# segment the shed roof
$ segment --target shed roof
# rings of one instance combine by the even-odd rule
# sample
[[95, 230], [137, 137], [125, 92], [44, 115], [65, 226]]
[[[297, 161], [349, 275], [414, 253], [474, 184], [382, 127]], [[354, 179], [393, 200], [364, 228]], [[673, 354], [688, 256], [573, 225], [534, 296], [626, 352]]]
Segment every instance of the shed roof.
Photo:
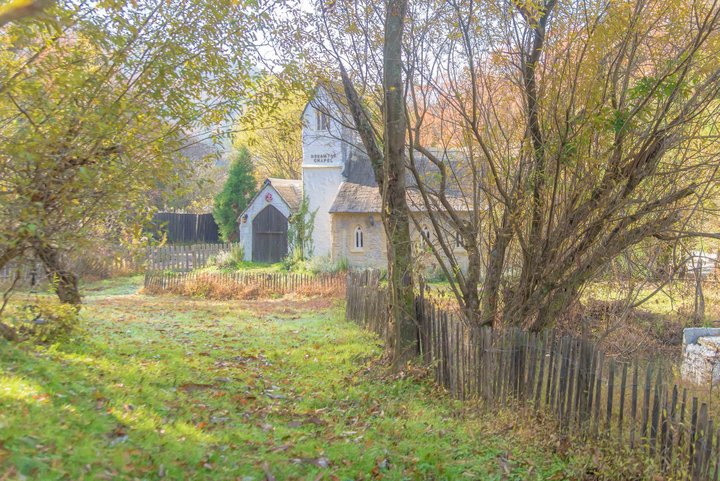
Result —
[[273, 186], [278, 193], [287, 204], [291, 211], [292, 212], [297, 212], [302, 201], [302, 180], [289, 179], [269, 178], [265, 181]]

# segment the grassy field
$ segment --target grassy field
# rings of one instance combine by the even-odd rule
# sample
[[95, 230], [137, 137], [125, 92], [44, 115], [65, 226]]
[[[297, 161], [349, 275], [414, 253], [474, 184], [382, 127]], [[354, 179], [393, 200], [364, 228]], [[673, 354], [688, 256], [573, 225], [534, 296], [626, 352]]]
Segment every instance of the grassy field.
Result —
[[173, 297], [148, 297], [135, 294], [139, 278], [87, 286], [83, 337], [52, 346], [12, 345], [0, 340], [0, 479], [129, 479], [306, 480], [385, 479], [575, 479], [567, 459], [549, 451], [546, 439], [526, 437], [512, 429], [515, 415], [506, 416], [509, 424], [500, 424], [497, 416], [478, 416], [435, 390], [430, 383], [413, 377], [391, 378], [377, 361], [382, 350], [374, 338], [341, 319], [339, 307], [324, 299], [304, 300], [290, 299], [244, 302], [213, 302]]

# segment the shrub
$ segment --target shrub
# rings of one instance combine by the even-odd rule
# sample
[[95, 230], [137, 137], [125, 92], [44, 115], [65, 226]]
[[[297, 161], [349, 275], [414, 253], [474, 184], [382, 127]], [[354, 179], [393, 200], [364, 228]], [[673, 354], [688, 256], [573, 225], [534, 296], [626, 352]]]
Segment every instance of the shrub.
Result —
[[348, 270], [348, 261], [346, 258], [342, 258], [336, 261], [333, 261], [330, 256], [316, 256], [309, 259], [306, 264], [307, 270], [314, 274], [327, 273], [336, 273], [343, 272]]
[[282, 263], [285, 270], [292, 271], [301, 271], [305, 270], [305, 261], [302, 248], [303, 247], [295, 246], [287, 256], [283, 259]]
[[244, 246], [238, 244], [232, 246], [229, 252], [229, 256], [230, 260], [234, 265], [236, 267], [244, 262], [245, 254]]
[[438, 283], [447, 282], [448, 279], [445, 273], [440, 267], [433, 263], [426, 271], [424, 276], [426, 281], [433, 283]]
[[213, 265], [221, 269], [229, 269], [236, 270], [244, 261], [244, 247], [241, 245], [235, 245], [228, 251], [222, 251], [208, 261], [208, 265]]
[[28, 305], [7, 313], [3, 322], [16, 331], [20, 339], [28, 338], [40, 343], [52, 343], [66, 339], [79, 329], [79, 310], [77, 306], [44, 300], [36, 304]]

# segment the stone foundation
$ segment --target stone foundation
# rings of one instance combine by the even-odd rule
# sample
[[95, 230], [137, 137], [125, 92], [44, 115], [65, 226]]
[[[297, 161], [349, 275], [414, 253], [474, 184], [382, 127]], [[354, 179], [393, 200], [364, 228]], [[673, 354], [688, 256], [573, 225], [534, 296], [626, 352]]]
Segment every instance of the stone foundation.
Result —
[[686, 328], [683, 333], [683, 361], [681, 371], [684, 380], [701, 385], [720, 384], [720, 328]]

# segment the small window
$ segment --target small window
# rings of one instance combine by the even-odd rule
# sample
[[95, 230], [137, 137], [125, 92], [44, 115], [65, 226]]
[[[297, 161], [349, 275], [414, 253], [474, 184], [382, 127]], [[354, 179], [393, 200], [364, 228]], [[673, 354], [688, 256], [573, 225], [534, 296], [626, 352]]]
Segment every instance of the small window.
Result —
[[358, 225], [355, 230], [354, 237], [354, 245], [355, 249], [363, 249], [364, 247], [364, 240], [362, 228]]
[[431, 237], [430, 231], [427, 225], [423, 225], [421, 229], [422, 245], [429, 248]]
[[330, 124], [330, 116], [326, 113], [316, 109], [316, 130], [321, 131], [325, 131], [329, 130]]
[[455, 247], [458, 248], [462, 248], [463, 246], [462, 242], [462, 238], [459, 232], [456, 232], [455, 235]]

